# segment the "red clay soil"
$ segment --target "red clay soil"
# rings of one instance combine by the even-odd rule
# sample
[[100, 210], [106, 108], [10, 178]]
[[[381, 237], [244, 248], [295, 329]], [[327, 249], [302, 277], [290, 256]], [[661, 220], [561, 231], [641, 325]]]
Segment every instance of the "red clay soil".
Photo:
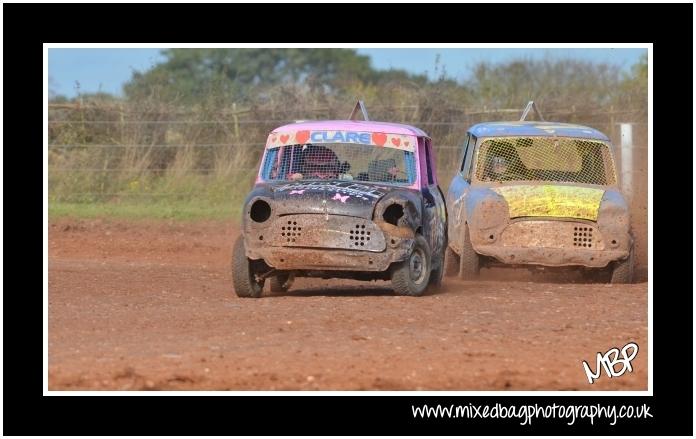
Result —
[[[63, 220], [49, 225], [49, 390], [544, 390], [646, 390], [648, 371], [647, 283], [627, 285], [558, 282], [503, 270], [485, 270], [480, 281], [468, 282], [446, 279], [443, 292], [418, 298], [393, 296], [387, 283], [363, 283], [354, 281], [298, 279], [289, 294], [239, 300], [233, 292], [229, 267], [232, 244], [239, 231], [230, 223], [141, 223]], [[595, 370], [596, 354], [633, 341], [640, 347], [631, 371], [613, 379], [604, 373], [590, 386], [581, 363], [586, 359]]]

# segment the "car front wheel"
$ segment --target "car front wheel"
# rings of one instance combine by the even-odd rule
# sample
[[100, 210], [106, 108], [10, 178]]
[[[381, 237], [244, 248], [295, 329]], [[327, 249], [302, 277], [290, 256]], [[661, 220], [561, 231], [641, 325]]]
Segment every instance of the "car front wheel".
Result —
[[250, 298], [257, 298], [261, 296], [264, 284], [264, 279], [258, 280], [252, 267], [252, 261], [247, 258], [243, 238], [240, 236], [236, 241], [233, 248], [232, 269], [233, 284], [235, 292], [238, 297]]
[[471, 242], [468, 225], [464, 225], [464, 229], [462, 246], [462, 250], [459, 256], [459, 277], [466, 280], [474, 279], [478, 277], [480, 271], [481, 259], [480, 255], [475, 251]]
[[614, 264], [611, 276], [611, 284], [621, 284], [632, 283], [634, 279], [634, 270], [635, 256], [634, 245], [631, 244], [628, 257], [623, 260], [614, 262]]
[[445, 251], [444, 264], [444, 275], [447, 277], [453, 277], [458, 275], [460, 261], [459, 257], [456, 253], [451, 247], [447, 246]]
[[398, 295], [417, 296], [421, 296], [428, 286], [429, 281], [431, 274], [431, 257], [429, 245], [423, 236], [417, 235], [415, 240], [414, 247], [409, 257], [405, 260], [396, 265], [392, 272], [391, 279], [393, 289]]

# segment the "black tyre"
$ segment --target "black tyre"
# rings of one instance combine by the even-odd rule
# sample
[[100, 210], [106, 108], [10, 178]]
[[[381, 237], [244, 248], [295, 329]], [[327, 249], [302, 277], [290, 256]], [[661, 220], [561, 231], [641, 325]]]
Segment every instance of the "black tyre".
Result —
[[257, 298], [261, 296], [265, 280], [258, 281], [252, 268], [252, 262], [246, 256], [244, 241], [241, 235], [236, 241], [233, 248], [232, 269], [233, 284], [235, 292], [239, 297], [248, 297]]
[[[443, 280], [445, 267], [445, 257], [447, 245], [447, 241], [443, 243], [444, 247], [440, 254], [440, 259], [438, 268], [432, 269], [429, 280], [428, 285], [429, 288], [436, 290], [441, 288]], [[431, 257], [431, 265], [434, 265], [434, 262]]]
[[633, 244], [631, 244], [628, 257], [623, 260], [614, 262], [613, 270], [612, 270], [610, 283], [614, 284], [620, 284], [633, 283], [634, 278], [635, 253]]
[[480, 271], [481, 259], [480, 255], [475, 251], [471, 243], [469, 232], [468, 225], [464, 225], [464, 230], [461, 254], [459, 256], [459, 277], [466, 280], [474, 279], [478, 277]]
[[400, 295], [415, 296], [421, 296], [428, 286], [431, 273], [431, 257], [429, 245], [425, 239], [420, 235], [416, 235], [415, 244], [411, 254], [406, 260], [396, 265], [392, 272], [391, 279], [392, 286], [395, 292]]
[[448, 245], [445, 251], [444, 264], [444, 275], [448, 277], [453, 277], [458, 275], [459, 271], [460, 259], [458, 254], [450, 247]]
[[294, 276], [287, 274], [281, 274], [270, 278], [270, 288], [271, 292], [279, 293], [283, 293], [288, 291], [292, 284], [294, 280]]

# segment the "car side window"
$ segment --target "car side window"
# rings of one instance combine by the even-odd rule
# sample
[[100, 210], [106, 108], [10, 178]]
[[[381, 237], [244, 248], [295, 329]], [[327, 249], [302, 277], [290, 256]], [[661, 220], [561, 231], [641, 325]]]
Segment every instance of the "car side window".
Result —
[[434, 184], [434, 176], [433, 178], [434, 171], [433, 167], [431, 149], [431, 145], [429, 140], [425, 140], [424, 145], [426, 160], [427, 176], [428, 184], [430, 185]]
[[466, 154], [463, 165], [462, 175], [465, 180], [470, 181], [471, 179], [471, 174], [473, 158], [473, 154], [476, 146], [477, 139], [474, 135], [469, 135], [469, 136]]
[[462, 151], [459, 159], [460, 167], [460, 172], [464, 171], [465, 167], [465, 161], [467, 154], [469, 143], [470, 137], [471, 137], [470, 133], [467, 133], [462, 147]]

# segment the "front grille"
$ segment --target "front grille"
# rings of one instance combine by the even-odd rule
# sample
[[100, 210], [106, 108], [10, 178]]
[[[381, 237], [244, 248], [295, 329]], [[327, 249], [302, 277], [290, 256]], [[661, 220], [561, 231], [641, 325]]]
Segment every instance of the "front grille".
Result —
[[573, 246], [580, 247], [584, 247], [591, 248], [593, 240], [593, 233], [594, 231], [593, 227], [579, 227], [574, 227], [573, 240]]
[[268, 244], [285, 247], [293, 247], [345, 249], [377, 252], [386, 250], [386, 243], [384, 234], [374, 222], [363, 218], [335, 215], [313, 214], [294, 214], [276, 218], [269, 227], [273, 232]]
[[287, 225], [283, 224], [281, 227], [281, 236], [284, 241], [288, 243], [294, 242], [301, 237], [302, 227], [297, 225], [297, 221], [287, 221]]
[[513, 247], [559, 248], [578, 249], [604, 250], [605, 246], [601, 233], [595, 225], [583, 222], [535, 219], [514, 221], [505, 228], [500, 238], [502, 245]]
[[350, 230], [350, 234], [349, 238], [353, 243], [354, 246], [359, 247], [365, 247], [366, 241], [370, 241], [371, 233], [369, 230], [365, 231], [365, 225], [356, 224], [354, 228]]

